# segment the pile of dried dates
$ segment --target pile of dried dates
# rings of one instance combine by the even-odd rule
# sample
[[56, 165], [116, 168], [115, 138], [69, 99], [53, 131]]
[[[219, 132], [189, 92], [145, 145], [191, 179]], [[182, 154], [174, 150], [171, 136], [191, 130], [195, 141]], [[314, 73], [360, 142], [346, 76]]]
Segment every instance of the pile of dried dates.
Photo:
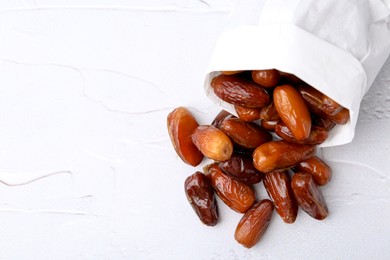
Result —
[[[349, 119], [349, 110], [293, 75], [275, 69], [250, 71], [223, 71], [211, 80], [211, 86], [216, 96], [225, 102], [234, 105], [238, 117], [222, 109], [210, 125], [199, 125], [189, 110], [184, 107], [178, 107], [167, 116], [168, 131], [175, 150], [181, 159], [186, 163], [193, 166], [199, 165], [205, 157], [214, 161], [203, 168], [203, 172], [197, 171], [186, 179], [184, 186], [187, 199], [199, 218], [205, 225], [214, 226], [218, 221], [218, 209], [215, 194], [228, 206], [235, 211], [244, 215], [238, 224], [234, 236], [237, 242], [248, 248], [256, 244], [268, 227], [274, 209], [285, 223], [293, 223], [297, 218], [298, 207], [315, 219], [322, 220], [328, 216], [328, 208], [319, 188], [331, 180], [332, 170], [323, 160], [316, 156], [316, 147], [327, 139], [329, 131], [337, 124], [346, 124]], [[262, 181], [270, 199], [257, 200], [253, 185]]]

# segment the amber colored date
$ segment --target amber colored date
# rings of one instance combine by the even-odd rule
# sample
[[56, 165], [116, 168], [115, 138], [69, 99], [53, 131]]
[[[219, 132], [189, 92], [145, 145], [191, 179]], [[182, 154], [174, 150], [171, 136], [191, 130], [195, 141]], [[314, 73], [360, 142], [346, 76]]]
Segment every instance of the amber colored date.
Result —
[[253, 207], [247, 211], [238, 224], [236, 228], [234, 237], [236, 241], [245, 247], [250, 248], [257, 244], [267, 229], [269, 225], [272, 215], [274, 207], [272, 202], [267, 199], [260, 201], [253, 205]]
[[232, 118], [237, 118], [237, 117], [225, 110], [221, 110], [214, 119], [211, 124], [213, 126], [219, 129], [222, 122], [227, 119]]
[[316, 89], [308, 85], [300, 85], [298, 88], [302, 96], [310, 106], [310, 107], [314, 107], [316, 111], [320, 111], [328, 115], [334, 115], [339, 112], [343, 109], [343, 107], [332, 99], [322, 93]]
[[256, 169], [262, 172], [267, 173], [291, 167], [315, 155], [316, 151], [316, 146], [306, 145], [294, 143], [290, 143], [282, 140], [280, 141], [273, 141], [265, 143], [256, 148], [253, 154], [253, 162]]
[[247, 122], [251, 122], [259, 119], [260, 117], [260, 109], [258, 108], [248, 108], [235, 105], [234, 107], [237, 114], [239, 118], [243, 121]]
[[311, 117], [308, 109], [306, 105], [304, 100], [300, 94], [295, 88], [290, 85], [283, 85], [275, 88], [273, 98], [275, 107], [281, 119], [287, 126], [293, 134], [296, 139], [300, 141], [308, 138], [310, 134], [311, 126]]
[[252, 157], [237, 153], [233, 153], [230, 159], [224, 162], [221, 162], [218, 164], [220, 168], [224, 173], [241, 182], [248, 184], [253, 184], [261, 182], [264, 176], [264, 173], [258, 171], [254, 166], [252, 161]]
[[253, 108], [260, 108], [268, 104], [270, 100], [268, 92], [263, 88], [236, 75], [224, 75], [222, 74], [215, 77], [211, 82], [211, 86], [216, 96], [217, 96], [224, 101], [232, 104], [244, 107]]
[[332, 171], [331, 167], [318, 157], [317, 156], [313, 156], [313, 157], [303, 161], [296, 165], [295, 170], [296, 168], [296, 171], [304, 172], [308, 173], [312, 175], [315, 182], [318, 186], [322, 186], [327, 184], [331, 179], [332, 175]]
[[291, 186], [290, 178], [287, 171], [274, 171], [276, 172], [267, 173], [264, 179], [263, 183], [268, 194], [271, 199], [274, 203], [275, 209], [276, 211], [285, 223], [291, 223], [295, 222], [297, 215], [298, 211], [298, 207], [296, 202], [294, 196]]
[[189, 165], [196, 166], [201, 163], [204, 156], [198, 149], [192, 141], [191, 136], [197, 127], [199, 126], [195, 119], [191, 113], [187, 108], [183, 107], [179, 107], [168, 114], [167, 119], [167, 126], [169, 135], [174, 148], [176, 152], [183, 161]]
[[210, 181], [202, 172], [197, 172], [192, 175], [186, 178], [184, 186], [186, 195], [189, 202], [192, 207], [199, 218], [205, 225], [210, 226], [215, 226], [218, 221], [218, 213], [217, 202], [215, 198], [213, 189]]
[[335, 123], [329, 119], [321, 117], [322, 116], [315, 115], [313, 119], [312, 120], [314, 125], [316, 125], [322, 127], [328, 131], [328, 132], [332, 129], [333, 129], [336, 124], [337, 123]]
[[241, 70], [237, 70], [239, 71], [221, 71], [221, 74], [226, 75], [233, 75], [238, 74], [244, 72]]
[[280, 117], [275, 107], [274, 102], [271, 102], [271, 103], [261, 109], [260, 115], [260, 119], [267, 121], [276, 121], [280, 119]]
[[270, 69], [266, 70], [256, 70], [252, 71], [252, 77], [253, 81], [261, 86], [262, 86], [267, 88], [274, 87], [278, 84], [280, 78], [280, 74], [278, 70], [274, 69]]
[[216, 193], [221, 200], [228, 206], [235, 211], [241, 213], [245, 213], [254, 203], [256, 198], [254, 190], [251, 186], [240, 182], [223, 173], [217, 164], [212, 164], [205, 167], [205, 173], [210, 179], [213, 187]]
[[229, 138], [225, 133], [211, 125], [201, 125], [196, 128], [192, 135], [192, 140], [195, 145], [202, 153], [205, 157], [218, 161], [224, 161], [229, 159], [233, 152], [233, 145]]
[[262, 121], [260, 123], [263, 128], [269, 131], [274, 132], [275, 130], [275, 128], [278, 122], [277, 120], [273, 121], [260, 120]]
[[319, 126], [313, 125], [312, 125], [311, 129], [310, 134], [307, 139], [303, 140], [300, 141], [296, 139], [289, 129], [283, 122], [279, 121], [276, 126], [274, 132], [280, 137], [284, 140], [290, 142], [305, 144], [310, 145], [317, 145], [322, 143], [327, 139], [328, 135], [328, 130], [327, 132], [325, 128]]
[[328, 119], [337, 124], [342, 125], [346, 124], [349, 120], [350, 117], [349, 110], [345, 108], [342, 109], [342, 110], [334, 115], [330, 116], [326, 116]]
[[328, 214], [328, 209], [322, 194], [315, 183], [311, 174], [305, 173], [300, 173], [295, 173], [292, 179], [291, 184], [293, 191], [295, 197], [299, 207], [312, 217], [319, 220], [322, 220], [326, 218]]
[[260, 145], [271, 140], [272, 140], [272, 135], [267, 131], [256, 124], [248, 122], [245, 122], [239, 119], [235, 119], [231, 118], [223, 121], [221, 125], [220, 129], [230, 137], [233, 141], [235, 143], [242, 147], [250, 149], [254, 149]]

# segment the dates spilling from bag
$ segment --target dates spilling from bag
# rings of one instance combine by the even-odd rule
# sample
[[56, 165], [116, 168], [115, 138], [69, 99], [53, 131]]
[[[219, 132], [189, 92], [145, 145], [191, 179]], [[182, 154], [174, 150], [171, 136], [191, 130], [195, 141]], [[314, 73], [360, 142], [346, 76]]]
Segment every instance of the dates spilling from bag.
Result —
[[[325, 142], [334, 126], [338, 124], [346, 124], [349, 119], [349, 110], [293, 75], [275, 69], [250, 71], [225, 71], [211, 80], [211, 86], [216, 96], [225, 102], [233, 104], [237, 117], [222, 109], [210, 125], [199, 125], [189, 110], [183, 107], [177, 108], [168, 115], [167, 121], [168, 131], [175, 151], [184, 162], [195, 167], [201, 163], [205, 156], [212, 162], [204, 167], [204, 173], [198, 171], [185, 179], [185, 193], [190, 204], [201, 222], [210, 227], [218, 223], [218, 208], [214, 193], [225, 204], [233, 210], [244, 215], [237, 225], [234, 237], [237, 242], [248, 248], [252, 247], [261, 239], [271, 220], [274, 209], [285, 223], [295, 223], [299, 207], [314, 219], [323, 220], [328, 216], [328, 208], [319, 187], [328, 184], [332, 176], [332, 170], [323, 160], [316, 156], [316, 145]], [[257, 198], [253, 185], [262, 181], [269, 198]]]

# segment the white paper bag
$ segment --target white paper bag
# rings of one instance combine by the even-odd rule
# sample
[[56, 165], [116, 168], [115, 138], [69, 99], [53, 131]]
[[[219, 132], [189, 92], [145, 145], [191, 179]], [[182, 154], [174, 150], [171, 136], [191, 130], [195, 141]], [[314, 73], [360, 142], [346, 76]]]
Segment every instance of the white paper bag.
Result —
[[345, 125], [336, 126], [331, 132], [327, 140], [321, 147], [339, 145], [349, 143], [353, 140], [361, 100], [368, 90], [390, 53], [390, 11], [384, 0], [275, 0], [257, 1], [251, 0], [250, 4], [257, 4], [256, 13], [250, 12], [248, 6], [244, 4], [246, 13], [239, 13], [239, 15], [249, 17], [245, 24], [228, 30], [220, 36], [217, 43], [207, 71], [205, 82], [205, 90], [207, 95], [218, 104], [230, 112], [235, 113], [233, 106], [222, 101], [215, 96], [210, 86], [211, 79], [222, 70], [230, 71], [235, 70], [255, 70], [275, 68], [282, 71], [294, 74], [323, 93], [350, 110], [350, 121]]

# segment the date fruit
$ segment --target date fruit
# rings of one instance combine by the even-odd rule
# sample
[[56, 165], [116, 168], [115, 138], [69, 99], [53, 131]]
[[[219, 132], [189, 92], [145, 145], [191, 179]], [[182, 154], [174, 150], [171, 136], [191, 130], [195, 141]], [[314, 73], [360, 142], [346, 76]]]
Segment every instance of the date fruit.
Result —
[[259, 119], [260, 117], [260, 109], [258, 108], [248, 108], [235, 105], [234, 107], [237, 114], [239, 118], [243, 121], [247, 122], [251, 122]]
[[311, 174], [299, 172], [295, 173], [292, 179], [291, 184], [295, 198], [300, 208], [312, 217], [319, 220], [322, 220], [326, 218], [328, 214], [328, 209], [322, 194], [315, 183], [313, 178]]
[[256, 124], [248, 122], [245, 122], [237, 118], [232, 118], [223, 121], [220, 127], [220, 129], [230, 137], [233, 141], [235, 143], [244, 148], [250, 149], [254, 149], [260, 145], [271, 140], [272, 140], [272, 135], [267, 131]]
[[195, 119], [191, 113], [187, 108], [183, 107], [178, 107], [168, 114], [167, 119], [167, 126], [169, 135], [174, 148], [176, 152], [183, 161], [189, 165], [196, 166], [200, 164], [204, 156], [195, 145], [192, 141], [191, 136], [197, 127], [199, 126]]
[[262, 121], [260, 123], [263, 128], [269, 131], [274, 132], [277, 124], [278, 122], [277, 120], [273, 121], [260, 120]]
[[316, 146], [304, 145], [303, 144], [291, 143], [282, 140], [280, 141], [273, 141], [265, 143], [256, 148], [253, 154], [253, 162], [256, 169], [262, 172], [267, 173], [288, 168], [293, 166], [315, 155], [316, 151]]
[[298, 207], [296, 202], [294, 196], [291, 186], [290, 178], [287, 171], [274, 171], [276, 172], [267, 173], [264, 179], [263, 183], [266, 190], [269, 196], [274, 203], [275, 209], [276, 211], [285, 223], [294, 223], [296, 219], [298, 211]]
[[281, 119], [287, 126], [293, 134], [296, 139], [300, 141], [308, 138], [310, 134], [311, 126], [311, 117], [308, 109], [306, 105], [304, 100], [299, 92], [295, 88], [290, 85], [283, 85], [275, 88], [273, 98], [275, 107]]
[[329, 166], [317, 156], [314, 156], [310, 158], [301, 162], [295, 167], [296, 171], [298, 171], [308, 173], [312, 175], [315, 182], [318, 186], [322, 186], [327, 184], [330, 180], [332, 176], [332, 170], [330, 166]]
[[211, 82], [211, 86], [216, 96], [217, 96], [224, 101], [231, 104], [251, 108], [260, 108], [268, 104], [270, 100], [268, 92], [263, 88], [236, 75], [224, 75], [222, 74], [215, 77]]
[[263, 87], [269, 88], [271, 87], [275, 87], [278, 83], [280, 78], [280, 74], [278, 70], [274, 69], [270, 69], [266, 70], [253, 70], [252, 73], [252, 77], [253, 81]]
[[233, 153], [230, 159], [224, 162], [220, 162], [218, 165], [223, 172], [233, 178], [241, 182], [248, 184], [253, 184], [261, 182], [264, 176], [264, 173], [258, 171], [254, 166], [252, 161], [252, 157], [237, 153]]
[[236, 241], [245, 247], [250, 248], [254, 246], [261, 238], [267, 229], [269, 225], [272, 215], [274, 207], [272, 202], [268, 199], [264, 199], [256, 203], [252, 208], [247, 211], [238, 224], [236, 228], [234, 237]]
[[275, 121], [280, 119], [280, 117], [275, 107], [274, 102], [271, 102], [271, 103], [261, 109], [260, 115], [260, 119], [268, 121]]
[[190, 204], [199, 218], [205, 225], [210, 226], [215, 226], [218, 221], [218, 212], [217, 203], [211, 183], [209, 179], [202, 173], [198, 171], [192, 175], [186, 178], [184, 187], [187, 198]]
[[238, 118], [227, 111], [225, 110], [221, 110], [213, 120], [211, 125], [219, 129], [222, 122], [227, 119], [232, 118]]
[[216, 161], [223, 161], [228, 160], [231, 156], [233, 152], [233, 145], [229, 138], [225, 133], [211, 125], [201, 125], [196, 128], [192, 135], [192, 140], [195, 145], [202, 153], [205, 156]]
[[241, 213], [245, 213], [254, 203], [256, 199], [254, 189], [249, 185], [240, 182], [223, 173], [217, 164], [212, 164], [205, 167], [205, 173], [210, 179], [213, 187], [216, 193], [221, 200], [228, 206], [235, 211]]
[[307, 139], [299, 141], [294, 137], [290, 130], [283, 122], [279, 121], [276, 126], [274, 131], [278, 136], [284, 140], [289, 142], [305, 144], [310, 145], [317, 145], [322, 143], [327, 139], [328, 135], [328, 133], [325, 128], [319, 126], [313, 125], [312, 125], [309, 137]]

